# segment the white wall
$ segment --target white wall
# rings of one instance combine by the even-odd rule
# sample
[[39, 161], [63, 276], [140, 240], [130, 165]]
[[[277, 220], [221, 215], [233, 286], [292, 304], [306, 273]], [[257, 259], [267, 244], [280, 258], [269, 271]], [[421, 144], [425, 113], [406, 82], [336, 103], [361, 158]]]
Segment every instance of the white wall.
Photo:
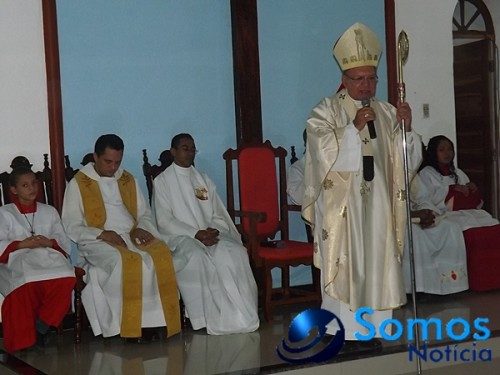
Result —
[[[454, 142], [456, 141], [454, 96], [453, 71], [453, 55], [452, 16], [457, 0], [395, 0], [396, 26], [396, 36], [403, 28], [408, 35], [410, 48], [408, 60], [403, 69], [406, 86], [406, 97], [413, 110], [413, 126], [422, 136], [425, 144], [430, 137], [439, 134], [444, 134]], [[422, 109], [424, 102], [430, 105], [429, 118], [424, 118]]]
[[500, 2], [497, 0], [483, 0], [489, 11], [495, 28], [495, 36], [497, 46], [499, 44], [500, 32]]
[[34, 164], [34, 168], [39, 169], [43, 167], [43, 153], [49, 153], [48, 122], [47, 94], [42, 19], [41, 0], [0, 0], [0, 70], [2, 74], [0, 89], [0, 127], [1, 131], [0, 140], [0, 171], [10, 170], [9, 166], [13, 157], [17, 155], [25, 155]]

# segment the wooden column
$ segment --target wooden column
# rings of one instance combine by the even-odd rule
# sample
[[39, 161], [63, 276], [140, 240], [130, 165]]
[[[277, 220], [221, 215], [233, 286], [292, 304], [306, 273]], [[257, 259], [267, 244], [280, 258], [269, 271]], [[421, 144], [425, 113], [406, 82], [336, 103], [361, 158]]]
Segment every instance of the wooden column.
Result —
[[232, 42], [233, 40], [233, 66], [237, 146], [253, 143], [262, 143], [262, 125], [259, 62], [257, 0], [231, 0]]
[[61, 211], [65, 186], [64, 167], [64, 146], [61, 93], [60, 72], [57, 25], [56, 0], [42, 0], [43, 27], [44, 35], [45, 58], [47, 82], [48, 110], [50, 151], [51, 163], [54, 205], [59, 212]]
[[391, 104], [396, 105], [398, 99], [397, 90], [397, 46], [395, 26], [395, 4], [394, 0], [385, 0], [385, 19], [386, 39], [387, 67], [388, 89], [388, 100]]

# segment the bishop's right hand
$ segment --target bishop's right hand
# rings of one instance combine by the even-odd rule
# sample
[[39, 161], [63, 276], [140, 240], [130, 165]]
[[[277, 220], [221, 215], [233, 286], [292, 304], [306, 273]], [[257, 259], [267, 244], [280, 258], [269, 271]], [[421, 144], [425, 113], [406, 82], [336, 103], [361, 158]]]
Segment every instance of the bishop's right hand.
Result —
[[362, 131], [366, 124], [370, 121], [374, 121], [376, 117], [374, 110], [370, 107], [363, 107], [358, 110], [354, 119], [353, 122], [354, 125], [358, 131]]

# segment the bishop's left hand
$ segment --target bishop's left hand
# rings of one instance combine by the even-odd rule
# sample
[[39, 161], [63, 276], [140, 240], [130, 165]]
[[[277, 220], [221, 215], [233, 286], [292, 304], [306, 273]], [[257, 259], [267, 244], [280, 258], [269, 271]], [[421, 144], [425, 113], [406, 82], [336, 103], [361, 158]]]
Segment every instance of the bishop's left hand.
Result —
[[397, 106], [397, 110], [396, 114], [398, 123], [401, 123], [403, 119], [404, 120], [405, 130], [407, 132], [411, 131], [412, 116], [411, 109], [408, 103], [407, 102], [403, 102], [403, 103], [398, 102]]
[[151, 243], [154, 239], [154, 236], [149, 232], [143, 229], [139, 228], [136, 228], [130, 232], [130, 237], [133, 243], [139, 245], [147, 245]]

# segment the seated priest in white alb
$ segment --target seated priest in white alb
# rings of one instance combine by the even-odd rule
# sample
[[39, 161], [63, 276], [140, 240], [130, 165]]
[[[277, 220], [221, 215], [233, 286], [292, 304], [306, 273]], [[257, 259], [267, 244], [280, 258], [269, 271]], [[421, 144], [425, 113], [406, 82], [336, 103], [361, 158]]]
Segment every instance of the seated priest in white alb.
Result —
[[215, 335], [256, 331], [259, 325], [257, 306], [257, 287], [249, 263], [248, 253], [241, 243], [240, 236], [215, 190], [215, 185], [204, 173], [200, 173], [193, 165], [196, 151], [194, 140], [191, 135], [183, 133], [175, 136], [171, 142], [171, 153], [174, 159], [172, 165], [154, 179], [153, 208], [160, 233], [173, 251], [177, 280], [187, 314], [195, 331], [205, 327], [207, 332]]
[[[460, 225], [453, 221], [447, 219], [445, 215], [439, 217], [439, 210], [431, 202], [428, 190], [420, 179], [419, 175], [415, 175], [410, 188], [412, 211], [412, 219], [413, 249], [415, 265], [416, 292], [444, 295], [463, 291], [468, 289], [466, 250], [463, 235]], [[405, 241], [403, 264], [404, 277], [406, 293], [411, 293], [411, 277], [408, 242]]]
[[95, 145], [94, 161], [85, 165], [68, 184], [65, 193], [62, 216], [63, 224], [70, 238], [77, 243], [79, 254], [84, 259], [83, 266], [87, 272], [87, 284], [82, 293], [82, 300], [94, 334], [108, 337], [116, 335], [138, 341], [150, 339], [151, 331], [140, 328], [167, 327], [168, 337], [180, 331], [179, 298], [171, 254], [164, 242], [160, 241], [150, 209], [139, 188], [136, 179], [128, 172], [120, 168], [124, 148], [123, 141], [116, 134], [107, 134], [98, 138]]

